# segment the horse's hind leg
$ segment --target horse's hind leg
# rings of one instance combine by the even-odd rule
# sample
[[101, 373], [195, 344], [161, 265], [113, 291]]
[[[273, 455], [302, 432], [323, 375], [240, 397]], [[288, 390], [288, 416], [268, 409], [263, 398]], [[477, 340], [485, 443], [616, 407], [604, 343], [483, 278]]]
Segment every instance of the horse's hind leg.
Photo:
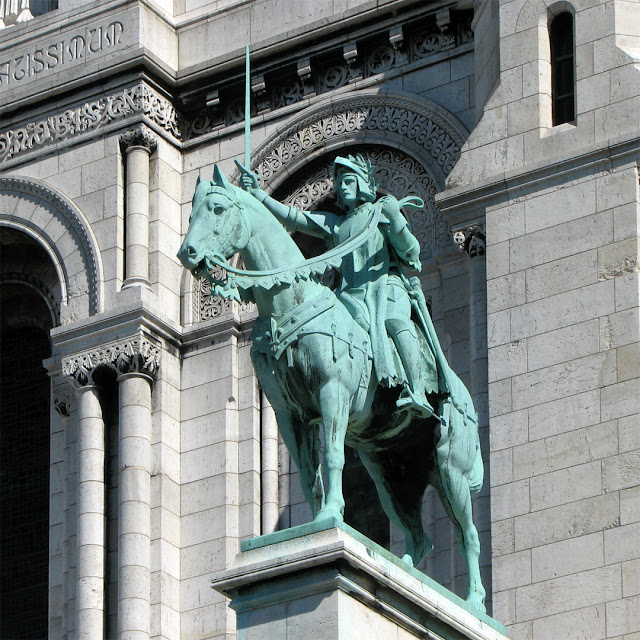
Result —
[[318, 396], [325, 438], [325, 463], [328, 479], [328, 485], [325, 503], [316, 516], [315, 521], [333, 517], [343, 522], [345, 505], [342, 486], [342, 478], [345, 461], [344, 446], [348, 422], [349, 398], [347, 390], [338, 382], [329, 382], [320, 389]]
[[359, 456], [370, 476], [374, 481], [383, 508], [387, 516], [405, 533], [406, 551], [402, 559], [408, 566], [414, 566], [428, 553], [432, 550], [433, 546], [425, 532], [422, 522], [422, 496], [425, 492], [421, 482], [407, 483], [403, 482], [397, 487], [390, 476], [395, 473], [393, 467], [399, 466], [392, 463], [393, 457], [389, 453], [384, 462], [378, 461], [376, 455], [358, 449]]
[[462, 473], [455, 469], [449, 469], [444, 476], [436, 470], [432, 475], [431, 482], [440, 496], [443, 506], [454, 524], [458, 541], [467, 564], [468, 581], [467, 602], [472, 606], [482, 612], [486, 612], [485, 601], [485, 590], [482, 584], [479, 566], [480, 547], [478, 534], [473, 519], [471, 496], [468, 479]]

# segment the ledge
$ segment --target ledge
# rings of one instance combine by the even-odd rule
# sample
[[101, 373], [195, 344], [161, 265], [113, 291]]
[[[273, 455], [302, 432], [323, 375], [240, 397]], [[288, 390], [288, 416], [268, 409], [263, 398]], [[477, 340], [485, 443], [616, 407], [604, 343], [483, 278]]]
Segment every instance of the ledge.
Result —
[[[417, 570], [406, 566], [401, 560], [344, 523], [331, 519], [318, 523], [312, 523], [244, 541], [233, 566], [212, 579], [212, 588], [232, 598], [231, 607], [238, 612], [239, 629], [260, 608], [262, 624], [270, 615], [268, 609], [273, 608], [274, 624], [282, 624], [282, 604], [316, 596], [329, 599], [335, 592], [341, 592], [395, 624], [421, 637], [445, 637], [449, 639], [502, 640], [506, 639], [506, 628], [492, 618], [469, 607], [466, 602]], [[285, 610], [301, 610], [296, 606]]]

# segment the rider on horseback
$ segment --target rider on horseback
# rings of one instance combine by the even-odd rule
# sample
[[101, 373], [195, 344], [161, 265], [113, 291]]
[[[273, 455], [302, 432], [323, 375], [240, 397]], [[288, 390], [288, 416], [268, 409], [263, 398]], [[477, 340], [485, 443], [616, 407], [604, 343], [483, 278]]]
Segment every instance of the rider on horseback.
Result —
[[439, 391], [436, 357], [418, 331], [426, 332], [423, 324], [418, 320], [419, 329], [412, 319], [411, 286], [402, 273], [403, 267], [420, 270], [419, 243], [410, 231], [397, 199], [389, 194], [376, 200], [376, 184], [371, 163], [359, 154], [345, 158], [339, 156], [334, 159], [333, 175], [337, 204], [346, 214], [342, 215], [326, 212], [307, 212], [279, 203], [260, 188], [257, 176], [242, 167], [241, 183], [245, 189], [268, 208], [288, 229], [323, 238], [334, 246], [343, 243], [362, 231], [374, 212], [378, 230], [371, 234], [368, 240], [342, 261], [342, 279], [336, 293], [356, 321], [370, 336], [375, 371], [378, 381], [385, 386], [403, 385], [396, 406], [429, 417], [435, 413], [426, 396]]

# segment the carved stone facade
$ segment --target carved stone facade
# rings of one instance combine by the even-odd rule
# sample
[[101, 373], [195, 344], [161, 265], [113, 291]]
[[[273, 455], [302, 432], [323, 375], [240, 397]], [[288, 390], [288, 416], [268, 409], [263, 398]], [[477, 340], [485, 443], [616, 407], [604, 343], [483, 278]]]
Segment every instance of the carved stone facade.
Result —
[[[244, 151], [245, 45], [250, 46], [251, 167], [270, 196], [301, 209], [335, 211], [330, 166], [337, 155], [362, 153], [375, 165], [379, 194], [418, 195], [426, 207], [405, 214], [421, 245], [422, 285], [445, 356], [472, 393], [479, 417], [487, 483], [474, 504], [481, 537], [481, 569], [491, 611], [517, 639], [540, 640], [568, 636], [615, 640], [637, 634], [638, 442], [638, 184], [640, 82], [634, 36], [619, 26], [639, 23], [635, 2], [577, 0], [558, 4], [522, 0], [515, 16], [513, 2], [452, 2], [337, 0], [212, 0], [103, 2], [0, 0], [6, 28], [0, 28], [0, 302], [2, 351], [18, 361], [34, 335], [47, 336], [33, 369], [44, 359], [50, 382], [50, 397], [26, 389], [0, 428], [0, 436], [37, 432], [49, 447], [32, 458], [46, 461], [34, 486], [44, 487], [40, 502], [50, 507], [40, 550], [50, 561], [28, 590], [48, 612], [48, 627], [26, 630], [49, 640], [129, 637], [151, 640], [234, 638], [236, 615], [210, 587], [210, 578], [232, 565], [241, 540], [307, 522], [312, 515], [300, 491], [296, 468], [276, 434], [274, 416], [254, 377], [250, 355], [255, 306], [213, 298], [208, 280], [193, 281], [175, 257], [188, 225], [196, 179], [209, 179], [216, 164], [233, 183]], [[550, 17], [566, 9], [574, 20], [575, 122], [551, 127]], [[418, 568], [462, 596], [467, 581], [448, 519], [435, 495], [426, 494], [422, 516], [435, 550]], [[404, 537], [378, 516], [373, 490], [354, 455], [347, 484], [357, 499], [347, 507], [347, 520], [400, 554]], [[10, 595], [0, 593], [0, 620], [29, 621], [30, 600], [5, 617]], [[17, 454], [0, 471], [19, 479], [23, 459]], [[296, 237], [305, 253], [322, 252], [321, 241]], [[576, 585], [589, 585], [589, 602], [575, 598]], [[26, 424], [32, 414], [46, 417], [41, 424]], [[34, 18], [17, 22], [27, 6]]]

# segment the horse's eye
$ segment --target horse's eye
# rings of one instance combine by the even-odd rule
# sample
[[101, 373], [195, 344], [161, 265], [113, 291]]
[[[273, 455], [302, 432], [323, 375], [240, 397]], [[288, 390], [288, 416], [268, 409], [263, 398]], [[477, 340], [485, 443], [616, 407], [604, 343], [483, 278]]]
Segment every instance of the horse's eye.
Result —
[[223, 212], [224, 214], [224, 208], [221, 206], [214, 206], [214, 208], [213, 210], [215, 215], [221, 215]]

